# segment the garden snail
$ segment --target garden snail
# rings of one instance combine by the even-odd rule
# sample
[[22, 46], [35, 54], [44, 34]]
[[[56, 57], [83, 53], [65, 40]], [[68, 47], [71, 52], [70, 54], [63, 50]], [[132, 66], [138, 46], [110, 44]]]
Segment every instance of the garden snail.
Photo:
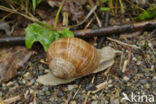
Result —
[[63, 38], [58, 40], [51, 44], [48, 50], [47, 55], [47, 61], [49, 65], [50, 70], [54, 76], [65, 79], [77, 77], [84, 76], [89, 74], [93, 72], [99, 64], [99, 59], [100, 57], [98, 52], [93, 46], [82, 40], [81, 39], [68, 37], [69, 38]]
[[105, 47], [101, 49], [97, 49], [83, 40], [79, 39], [80, 38], [67, 37], [66, 38], [62, 38], [52, 43], [48, 49], [46, 58], [48, 66], [49, 66], [50, 72], [44, 75], [40, 76], [39, 77], [37, 80], [39, 83], [46, 85], [56, 85], [68, 83], [74, 80], [84, 76], [88, 75], [92, 73], [96, 73], [104, 70], [112, 65], [113, 65], [114, 61], [115, 53], [116, 53], [114, 49], [110, 47]]

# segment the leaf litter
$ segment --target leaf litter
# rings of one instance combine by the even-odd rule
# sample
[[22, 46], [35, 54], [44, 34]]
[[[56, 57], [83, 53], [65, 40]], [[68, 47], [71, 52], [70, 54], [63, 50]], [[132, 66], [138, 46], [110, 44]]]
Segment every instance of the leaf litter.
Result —
[[29, 51], [29, 50], [22, 46], [15, 46], [17, 47], [5, 48], [1, 48], [0, 51], [0, 81], [2, 81], [6, 82], [13, 78], [16, 75], [17, 71], [19, 68], [24, 66], [24, 65], [29, 59], [34, 52], [33, 51]]

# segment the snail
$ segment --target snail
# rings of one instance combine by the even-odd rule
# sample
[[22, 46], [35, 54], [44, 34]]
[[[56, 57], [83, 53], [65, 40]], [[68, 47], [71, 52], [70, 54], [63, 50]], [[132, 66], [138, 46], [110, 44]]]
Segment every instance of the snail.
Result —
[[[113, 57], [114, 59], [115, 53], [115, 52], [113, 48], [107, 47], [100, 49], [96, 49], [96, 48], [85, 41], [81, 39], [73, 37], [65, 37], [67, 38], [62, 38], [52, 43], [48, 49], [46, 57], [47, 63], [49, 67], [50, 71], [48, 75], [47, 76], [45, 75], [38, 78], [38, 82], [39, 82], [46, 85], [56, 85], [70, 82], [78, 78], [89, 75], [89, 74], [99, 72], [105, 69], [113, 64], [114, 62]], [[50, 81], [44, 81], [48, 79], [50, 79]]]
[[69, 38], [63, 38], [58, 40], [51, 44], [49, 48], [48, 49], [47, 56], [47, 60], [50, 70], [54, 76], [59, 78], [66, 79], [83, 76], [87, 75], [91, 73], [96, 69], [99, 64], [99, 60], [100, 56], [98, 52], [93, 46], [82, 40], [81, 39], [68, 37]]

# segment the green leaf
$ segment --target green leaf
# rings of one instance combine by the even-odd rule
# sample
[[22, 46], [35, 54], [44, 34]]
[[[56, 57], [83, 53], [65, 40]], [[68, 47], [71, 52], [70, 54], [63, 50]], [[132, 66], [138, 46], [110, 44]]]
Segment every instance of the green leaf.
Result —
[[39, 25], [39, 24], [34, 23], [30, 25], [25, 29], [26, 35], [25, 44], [27, 48], [31, 48], [34, 42], [35, 42], [39, 41], [42, 45], [43, 46], [45, 51], [47, 51], [47, 50], [49, 46], [54, 40], [54, 32], [50, 30]]
[[109, 11], [111, 9], [107, 7], [103, 7], [99, 9], [101, 10], [99, 11]]
[[[31, 48], [34, 42], [40, 42], [42, 45], [45, 51], [47, 51], [51, 43], [55, 41], [53, 40], [57, 40], [61, 38], [68, 37], [74, 37], [74, 34], [67, 28], [62, 31], [55, 31], [49, 30], [49, 29], [42, 26], [38, 24], [34, 23], [30, 25], [25, 29], [26, 35], [25, 44], [27, 48]], [[49, 25], [44, 23], [44, 25], [48, 26], [49, 28]]]
[[65, 31], [58, 31], [59, 34], [61, 34], [61, 37], [74, 37], [74, 34], [67, 28], [65, 29], [63, 30]]
[[38, 5], [43, 1], [41, 0], [32, 0], [33, 10], [35, 10], [37, 6]]
[[32, 0], [33, 8], [34, 11], [36, 8], [36, 0]]
[[106, 0], [102, 0], [102, 3], [106, 3], [108, 1]]
[[156, 18], [156, 6], [151, 9], [149, 9], [140, 14], [139, 16], [135, 18], [135, 21], [143, 21], [149, 19]]

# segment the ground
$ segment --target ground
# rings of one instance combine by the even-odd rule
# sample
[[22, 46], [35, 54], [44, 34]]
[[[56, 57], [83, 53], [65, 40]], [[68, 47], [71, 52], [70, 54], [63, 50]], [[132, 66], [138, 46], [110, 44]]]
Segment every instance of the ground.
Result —
[[[22, 68], [18, 70], [16, 77], [9, 81], [5, 83], [0, 83], [0, 96], [3, 100], [17, 96], [20, 96], [19, 100], [18, 100], [11, 104], [83, 104], [132, 104], [130, 103], [137, 104], [155, 104], [156, 100], [156, 33], [154, 29], [149, 31], [145, 31], [129, 33], [115, 34], [109, 35], [110, 38], [105, 38], [104, 42], [102, 46], [109, 46], [113, 48], [122, 52], [115, 57], [115, 63], [111, 67], [104, 71], [99, 73], [89, 75], [85, 77], [76, 80], [70, 83], [56, 86], [46, 86], [36, 82], [38, 76], [42, 75], [48, 72], [48, 67], [46, 63], [46, 53], [43, 49], [41, 45], [37, 44], [32, 49], [36, 51], [36, 52]], [[110, 21], [109, 21], [111, 25], [118, 24], [133, 22], [130, 18], [125, 16], [121, 16], [121, 20], [118, 15], [113, 17], [110, 17]], [[97, 21], [90, 26], [93, 28], [97, 28], [98, 26]], [[123, 97], [127, 95], [130, 101], [126, 100], [123, 100]], [[97, 85], [101, 85], [102, 87], [98, 92], [97, 90]], [[104, 21], [101, 19], [105, 18], [101, 14], [100, 18], [103, 24]], [[89, 42], [94, 39], [84, 39]], [[94, 41], [94, 47], [98, 46]], [[97, 42], [99, 41], [101, 37], [98, 37]], [[119, 40], [117, 42], [113, 40]]]

